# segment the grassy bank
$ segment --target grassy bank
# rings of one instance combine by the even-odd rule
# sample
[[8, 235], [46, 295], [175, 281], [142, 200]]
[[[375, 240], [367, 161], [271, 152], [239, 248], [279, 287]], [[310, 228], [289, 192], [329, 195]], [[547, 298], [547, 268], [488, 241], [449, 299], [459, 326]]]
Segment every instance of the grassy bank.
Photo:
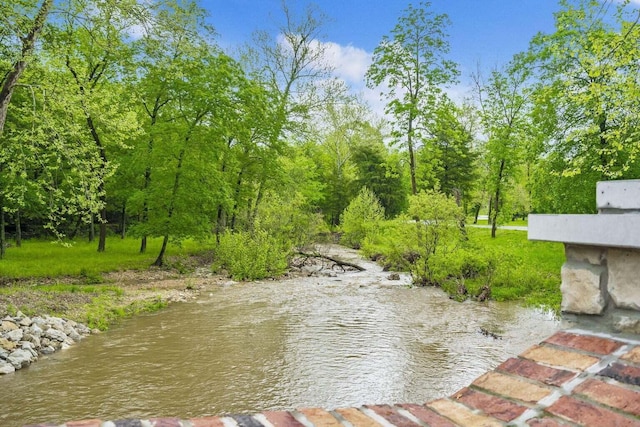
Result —
[[[497, 238], [491, 238], [489, 229], [467, 227], [467, 240], [463, 240], [447, 248], [447, 253], [443, 255], [442, 248], [434, 253], [427, 261], [434, 280], [428, 284], [440, 286], [454, 298], [458, 299], [477, 298], [482, 299], [488, 295], [494, 300], [503, 301], [519, 301], [527, 305], [540, 306], [559, 312], [561, 299], [560, 284], [560, 273], [564, 258], [563, 245], [558, 243], [528, 241], [526, 231], [498, 230]], [[385, 222], [378, 227], [380, 231], [367, 239], [363, 247], [365, 255], [381, 259], [392, 268], [412, 271], [425, 263], [424, 256], [412, 241], [415, 232], [415, 225], [407, 223]]]
[[139, 239], [114, 239], [107, 241], [107, 251], [98, 254], [95, 243], [75, 242], [24, 241], [21, 248], [8, 247], [6, 259], [0, 260], [0, 316], [13, 315], [20, 311], [29, 316], [46, 314], [65, 317], [86, 324], [90, 327], [103, 330], [120, 319], [144, 312], [154, 311], [166, 306], [170, 300], [178, 299], [197, 292], [196, 286], [184, 274], [192, 271], [202, 260], [200, 254], [207, 250], [207, 245], [194, 242], [186, 242], [180, 246], [172, 245], [169, 250], [167, 266], [161, 269], [150, 267], [161, 245], [160, 239], [149, 239], [147, 253], [139, 254]]
[[[564, 252], [562, 243], [528, 241], [526, 231], [498, 230], [496, 238], [491, 238], [489, 230], [468, 228], [467, 232], [471, 243], [476, 250], [490, 252], [499, 261], [491, 286], [491, 294], [493, 299], [502, 301], [511, 300], [518, 300], [530, 305], [547, 306], [559, 312], [561, 298], [560, 287], [561, 280], [560, 275], [561, 267], [564, 262]], [[475, 294], [482, 285], [482, 280], [467, 280], [467, 286], [471, 294]]]

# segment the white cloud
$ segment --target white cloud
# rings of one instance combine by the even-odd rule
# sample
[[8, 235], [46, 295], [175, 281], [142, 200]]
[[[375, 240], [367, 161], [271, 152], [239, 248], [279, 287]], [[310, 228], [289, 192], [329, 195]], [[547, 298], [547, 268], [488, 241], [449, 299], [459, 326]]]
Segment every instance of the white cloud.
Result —
[[351, 86], [360, 87], [364, 87], [365, 74], [372, 60], [372, 54], [367, 52], [363, 49], [352, 46], [343, 46], [333, 42], [322, 43], [322, 45], [325, 50], [326, 59], [334, 70], [334, 73], [337, 77], [342, 79]]
[[318, 48], [324, 49], [324, 59], [327, 65], [333, 69], [333, 76], [342, 81], [354, 94], [358, 94], [369, 106], [374, 114], [380, 117], [385, 117], [384, 111], [385, 103], [380, 96], [380, 88], [370, 89], [366, 87], [365, 78], [366, 73], [372, 61], [372, 53], [360, 48], [350, 45], [345, 46], [334, 42], [318, 42]]

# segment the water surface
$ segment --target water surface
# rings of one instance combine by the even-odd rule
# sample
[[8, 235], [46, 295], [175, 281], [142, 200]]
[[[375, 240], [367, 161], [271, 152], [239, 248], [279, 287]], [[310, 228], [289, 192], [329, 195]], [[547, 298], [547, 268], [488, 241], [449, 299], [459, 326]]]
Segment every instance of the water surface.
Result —
[[[559, 327], [551, 314], [506, 303], [456, 303], [436, 288], [410, 288], [408, 276], [394, 282], [373, 263], [358, 260], [368, 271], [339, 274], [335, 277], [313, 277], [219, 286], [190, 303], [176, 304], [158, 313], [136, 317], [107, 332], [87, 338], [78, 345], [48, 357], [16, 373], [0, 377], [0, 425], [9, 427], [30, 423], [57, 422], [89, 418], [116, 419], [164, 416], [190, 417], [306, 407], [332, 408], [376, 403], [423, 402], [454, 393], [507, 358], [548, 337]], [[497, 340], [479, 333], [482, 327], [503, 337]], [[341, 250], [343, 256], [355, 260], [355, 254]]]

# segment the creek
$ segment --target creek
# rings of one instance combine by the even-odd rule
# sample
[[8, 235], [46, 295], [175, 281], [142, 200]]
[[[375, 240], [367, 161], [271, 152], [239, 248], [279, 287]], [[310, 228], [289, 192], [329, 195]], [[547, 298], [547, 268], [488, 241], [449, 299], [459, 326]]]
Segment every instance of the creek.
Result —
[[[439, 289], [410, 287], [406, 274], [394, 281], [374, 263], [357, 258], [355, 252], [331, 246], [332, 254], [366, 267], [366, 271], [341, 273], [337, 267], [336, 276], [305, 277], [250, 283], [229, 283], [210, 289], [193, 302], [174, 304], [162, 311], [129, 319], [105, 333], [94, 335], [67, 350], [46, 357], [14, 374], [0, 376], [0, 425], [6, 426], [96, 418], [108, 420], [165, 416], [188, 417], [311, 407], [333, 408], [378, 403], [421, 403], [454, 393], [500, 363], [550, 335], [560, 327], [552, 314], [511, 303], [456, 303]], [[499, 335], [500, 339], [481, 333], [482, 329]]]

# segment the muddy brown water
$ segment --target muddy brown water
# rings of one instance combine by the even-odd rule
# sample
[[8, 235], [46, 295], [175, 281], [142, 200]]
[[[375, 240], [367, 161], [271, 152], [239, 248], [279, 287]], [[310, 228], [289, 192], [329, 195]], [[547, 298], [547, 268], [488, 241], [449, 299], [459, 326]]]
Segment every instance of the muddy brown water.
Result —
[[[559, 323], [551, 314], [510, 303], [454, 303], [439, 289], [410, 287], [407, 275], [394, 282], [374, 264], [357, 258], [353, 252], [338, 248], [330, 250], [367, 268], [364, 272], [339, 273], [336, 277], [306, 277], [277, 281], [228, 284], [209, 291], [194, 302], [176, 304], [163, 311], [130, 319], [105, 333], [89, 337], [72, 348], [47, 357], [25, 369], [0, 378], [0, 426], [5, 426], [95, 418], [106, 419], [145, 418], [161, 416], [191, 417], [307, 407], [333, 408], [366, 404], [410, 402], [419, 403], [452, 394], [509, 357], [546, 338], [558, 329]], [[480, 333], [482, 329], [498, 334], [501, 340]]]

